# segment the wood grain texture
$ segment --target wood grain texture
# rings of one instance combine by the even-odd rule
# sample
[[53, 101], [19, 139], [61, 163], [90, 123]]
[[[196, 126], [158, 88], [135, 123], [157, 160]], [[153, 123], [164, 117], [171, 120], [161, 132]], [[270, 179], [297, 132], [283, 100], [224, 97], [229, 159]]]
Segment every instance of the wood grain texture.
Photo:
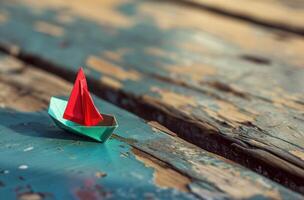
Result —
[[[6, 13], [6, 21], [1, 24], [0, 35], [2, 50], [46, 70], [57, 74], [72, 82], [79, 65], [84, 66], [94, 93], [149, 120], [155, 120], [169, 128], [180, 136], [208, 150], [230, 158], [294, 189], [303, 192], [304, 174], [303, 145], [304, 79], [304, 59], [302, 55], [304, 48], [304, 39], [300, 36], [255, 25], [196, 9], [173, 4], [150, 1], [79, 1], [75, 2], [63, 1], [48, 1], [38, 2], [29, 0], [1, 1], [1, 10]], [[47, 34], [36, 26], [37, 22], [47, 24], [62, 34]]]
[[[105, 144], [97, 143], [82, 137], [64, 132], [53, 124], [46, 111], [48, 101], [52, 95], [67, 95], [71, 88], [71, 84], [62, 79], [26, 65], [16, 59], [0, 54], [0, 64], [7, 67], [0, 74], [0, 129], [1, 143], [0, 166], [1, 170], [0, 179], [1, 184], [0, 191], [1, 199], [98, 199], [141, 199], [145, 198], [172, 199], [248, 199], [256, 198], [267, 199], [302, 199], [302, 196], [283, 187], [253, 172], [230, 161], [201, 149], [176, 137], [163, 127], [155, 122], [146, 123], [141, 119], [113, 105], [94, 97], [96, 105], [105, 113], [115, 114], [120, 126], [112, 138]], [[239, 187], [250, 188], [240, 191]], [[11, 67], [10, 63], [15, 63], [15, 67]]]
[[216, 1], [208, 0], [172, 0], [178, 2], [185, 3], [185, 5], [193, 6], [199, 8], [234, 17], [245, 20], [262, 25], [276, 28], [281, 29], [299, 34], [304, 35], [304, 23], [302, 19], [304, 18], [304, 5], [303, 1], [299, 0], [287, 1], [289, 0], [267, 0], [269, 1], [257, 0], [252, 1], [250, 0], [233, 0], [229, 1], [223, 0], [214, 0]]

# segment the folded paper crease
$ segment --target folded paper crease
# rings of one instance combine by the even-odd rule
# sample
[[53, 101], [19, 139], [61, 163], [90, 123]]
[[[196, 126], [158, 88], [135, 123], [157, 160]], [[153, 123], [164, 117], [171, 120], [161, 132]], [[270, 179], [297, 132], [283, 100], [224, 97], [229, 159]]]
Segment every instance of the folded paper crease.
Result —
[[94, 126], [101, 122], [103, 119], [102, 115], [100, 113], [94, 104], [93, 100], [88, 90], [87, 82], [82, 68], [80, 68], [77, 75], [73, 88], [63, 115], [63, 118], [83, 125], [88, 126]]

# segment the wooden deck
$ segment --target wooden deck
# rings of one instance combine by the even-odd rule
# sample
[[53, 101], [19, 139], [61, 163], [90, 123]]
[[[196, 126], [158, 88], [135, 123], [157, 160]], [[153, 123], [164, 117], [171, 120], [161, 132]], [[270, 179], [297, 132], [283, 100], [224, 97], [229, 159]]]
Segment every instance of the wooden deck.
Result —
[[[149, 194], [160, 199], [184, 199], [208, 198], [213, 199], [248, 199], [259, 196], [272, 199], [303, 199], [297, 192], [304, 194], [304, 38], [303, 3], [299, 1], [296, 7], [283, 0], [261, 1], [222, 1], [194, 0], [142, 1], [132, 0], [116, 1], [63, 1], [5, 0], [0, 2], [0, 48], [3, 52], [0, 62], [1, 110], [0, 131], [4, 153], [0, 155], [2, 170], [0, 195], [36, 194], [48, 198], [74, 198], [85, 199], [82, 195], [93, 195], [95, 199], [103, 197], [112, 198], [150, 198]], [[111, 141], [104, 146], [84, 139], [65, 134], [52, 124], [45, 111], [51, 95], [67, 96], [79, 66], [84, 66], [89, 85], [103, 111], [117, 115], [120, 126]], [[17, 166], [28, 165], [28, 170], [19, 171]], [[13, 171], [7, 177], [4, 170]], [[27, 152], [22, 151], [31, 147], [35, 148]], [[45, 183], [49, 178], [51, 187]], [[55, 167], [45, 165], [49, 162]]]
[[[154, 121], [145, 122], [132, 114], [102, 100], [95, 98], [98, 107], [102, 107], [104, 113], [112, 113], [116, 116], [120, 126], [110, 141], [103, 145], [87, 139], [69, 134], [64, 132], [54, 125], [45, 111], [48, 105], [49, 97], [55, 95], [68, 95], [71, 88], [71, 84], [59, 78], [29, 66], [11, 57], [0, 54], [1, 73], [0, 94], [2, 108], [0, 112], [1, 150], [1, 174], [0, 179], [1, 183], [0, 194], [1, 199], [13, 199], [17, 197], [21, 199], [65, 199], [74, 198], [83, 200], [90, 199], [110, 198], [117, 199], [142, 199], [146, 198], [175, 199], [192, 199], [209, 198], [224, 199], [228, 198], [249, 199], [260, 196], [267, 199], [287, 198], [301, 199], [301, 196], [251, 171], [232, 162], [201, 149], [176, 137], [176, 134], [168, 130]], [[249, 190], [239, 190], [238, 187], [252, 188]]]

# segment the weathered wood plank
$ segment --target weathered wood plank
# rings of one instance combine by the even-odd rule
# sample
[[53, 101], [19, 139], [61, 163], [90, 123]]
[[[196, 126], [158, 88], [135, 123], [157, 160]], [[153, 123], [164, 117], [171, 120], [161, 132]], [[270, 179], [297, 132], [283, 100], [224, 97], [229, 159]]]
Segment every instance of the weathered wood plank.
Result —
[[261, 27], [194, 9], [171, 4], [149, 1], [104, 2], [94, 1], [79, 2], [46, 1], [40, 2], [25, 0], [1, 3], [1, 9], [6, 16], [1, 25], [0, 38], [3, 49], [28, 62], [72, 80], [79, 65], [85, 65], [94, 92], [112, 102], [139, 114], [147, 119], [159, 121], [184, 138], [199, 145], [204, 148], [228, 157], [294, 189], [303, 192], [304, 174], [303, 122], [304, 102], [303, 57], [304, 41], [302, 37]]
[[302, 35], [304, 35], [304, 26], [302, 20], [304, 16], [303, 12], [304, 8], [303, 1], [273, 0], [269, 1], [257, 0], [253, 1], [247, 0], [248, 1], [235, 0], [231, 1], [219, 0], [214, 1], [208, 0], [181, 0], [180, 3], [184, 3], [186, 5], [192, 6], [222, 14], [227, 16], [234, 17], [268, 27], [280, 29]]
[[287, 1], [289, 0], [269, 0], [271, 1], [257, 0], [252, 1], [250, 0], [214, 0], [216, 1], [208, 0], [170, 0], [177, 2], [185, 3], [185, 5], [193, 6], [198, 8], [205, 9], [218, 13], [220, 13], [229, 16], [235, 17], [259, 24], [276, 28], [281, 29], [299, 34], [304, 35], [304, 23], [302, 19], [304, 18], [304, 5], [303, 1], [299, 0]]
[[16, 197], [20, 199], [97, 199], [101, 198], [126, 199], [158, 198], [163, 199], [194, 199], [198, 198], [209, 199], [249, 199], [253, 198], [280, 199], [301, 199], [301, 196], [267, 179], [232, 162], [201, 149], [176, 137], [166, 129], [155, 122], [146, 123], [139, 118], [110, 104], [96, 98], [96, 104], [106, 113], [114, 113], [118, 120], [120, 125], [113, 138], [103, 145], [62, 131], [52, 123], [45, 110], [51, 95], [66, 95], [71, 88], [71, 84], [57, 77], [27, 66], [13, 58], [0, 54], [0, 106], [0, 128], [1, 144], [0, 165], [1, 171], [0, 180], [1, 184], [0, 191], [0, 198], [11, 199]]

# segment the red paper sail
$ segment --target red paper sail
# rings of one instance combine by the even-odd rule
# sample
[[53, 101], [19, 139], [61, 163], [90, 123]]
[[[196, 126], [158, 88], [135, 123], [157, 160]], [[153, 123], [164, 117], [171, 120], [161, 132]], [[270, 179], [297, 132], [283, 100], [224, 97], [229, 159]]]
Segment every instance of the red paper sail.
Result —
[[80, 68], [77, 75], [68, 103], [64, 113], [63, 118], [83, 125], [88, 126], [92, 126], [96, 125], [101, 121], [103, 120], [103, 117], [95, 106], [93, 102], [92, 98], [88, 90], [88, 88], [85, 76], [83, 71], [82, 68]]

